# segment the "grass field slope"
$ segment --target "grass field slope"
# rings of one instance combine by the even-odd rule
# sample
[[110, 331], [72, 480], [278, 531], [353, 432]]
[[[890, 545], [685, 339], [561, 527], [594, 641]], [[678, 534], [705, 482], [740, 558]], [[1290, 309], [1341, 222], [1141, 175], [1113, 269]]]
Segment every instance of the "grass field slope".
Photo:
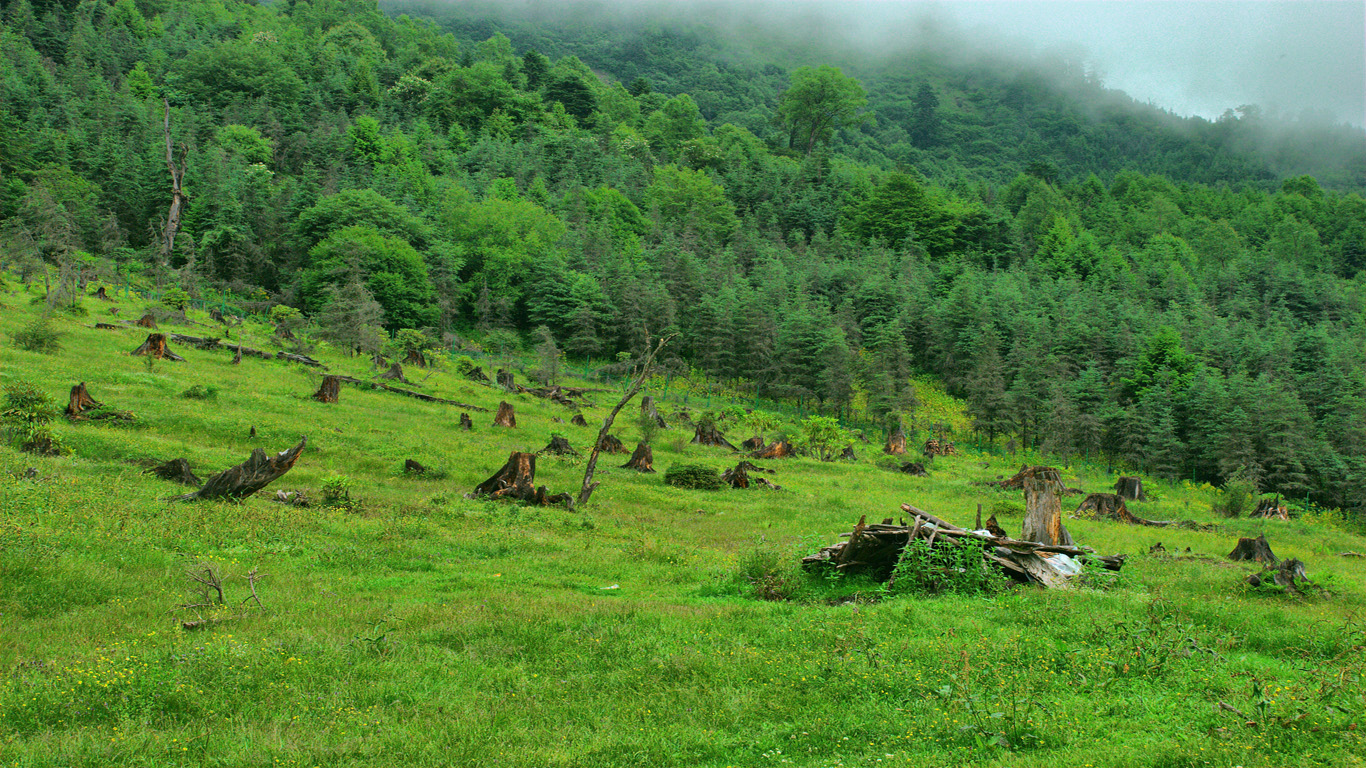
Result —
[[[184, 362], [129, 356], [149, 331], [121, 324], [143, 314], [136, 300], [96, 301], [51, 316], [61, 350], [33, 352], [14, 342], [45, 308], [12, 280], [0, 293], [0, 386], [30, 383], [62, 405], [77, 382], [108, 409], [132, 412], [133, 420], [53, 421], [63, 455], [44, 457], [0, 446], [0, 766], [1150, 766], [1351, 766], [1366, 763], [1366, 561], [1366, 536], [1329, 512], [1276, 521], [1216, 516], [1220, 490], [1147, 481], [1153, 500], [1132, 505], [1140, 517], [1214, 523], [1213, 530], [1150, 528], [1067, 518], [1074, 538], [1102, 553], [1130, 556], [1117, 578], [1088, 573], [1075, 588], [890, 594], [870, 581], [800, 575], [798, 557], [835, 541], [859, 519], [897, 516], [903, 501], [967, 526], [980, 505], [1018, 535], [1023, 495], [981, 484], [1046, 457], [1002, 456], [968, 447], [934, 460], [927, 478], [891, 472], [878, 444], [856, 446], [856, 462], [799, 457], [766, 462], [783, 490], [687, 490], [664, 485], [663, 472], [675, 464], [734, 465], [729, 451], [690, 444], [691, 430], [675, 426], [654, 436], [655, 475], [619, 469], [626, 456], [604, 456], [592, 502], [571, 511], [465, 498], [516, 450], [537, 451], [559, 433], [585, 456], [617, 393], [591, 393], [582, 428], [563, 405], [466, 381], [443, 354], [426, 370], [407, 369], [412, 390], [489, 409], [479, 411], [346, 384], [336, 404], [314, 402], [320, 369], [171, 343]], [[245, 460], [255, 447], [275, 454], [304, 437], [309, 443], [293, 470], [242, 503], [167, 501], [189, 489], [144, 473], [151, 463], [184, 457], [202, 478]], [[1303, 559], [1316, 585], [1298, 596], [1243, 583], [1257, 567], [1224, 559], [1239, 537], [1264, 534], [1278, 556]], [[554, 492], [578, 490], [584, 459], [541, 456], [536, 480]], [[1104, 467], [1076, 464], [1062, 470], [1066, 485], [1105, 492], [1116, 480]], [[371, 360], [315, 351], [331, 372], [372, 381]], [[270, 326], [249, 321], [232, 329], [232, 341], [273, 352]], [[217, 337], [220, 326], [194, 310], [172, 333]], [[632, 402], [613, 431], [631, 448], [642, 435]], [[491, 427], [500, 400], [516, 407], [516, 429]], [[221, 576], [224, 605], [193, 580]], [[276, 502], [275, 491], [302, 491], [308, 507]], [[402, 472], [410, 457], [431, 469], [419, 478]], [[459, 413], [470, 412], [474, 430], [459, 430]]]

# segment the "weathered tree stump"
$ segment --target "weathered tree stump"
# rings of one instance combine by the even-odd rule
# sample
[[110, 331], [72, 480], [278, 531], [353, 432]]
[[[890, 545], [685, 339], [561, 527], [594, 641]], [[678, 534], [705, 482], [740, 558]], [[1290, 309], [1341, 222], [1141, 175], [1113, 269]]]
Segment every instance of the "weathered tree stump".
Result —
[[721, 476], [721, 481], [736, 489], [746, 489], [750, 487], [751, 483], [749, 475], [744, 463], [725, 471]]
[[413, 365], [422, 368], [427, 367], [427, 361], [424, 354], [420, 350], [414, 349], [410, 349], [402, 362], [407, 365]]
[[929, 457], [953, 455], [957, 455], [956, 447], [953, 442], [945, 439], [935, 437], [926, 441], [922, 449], [923, 455]]
[[96, 299], [103, 301], [113, 301], [107, 294], [106, 287], [102, 285], [98, 289], [93, 295]]
[[186, 459], [179, 458], [162, 463], [152, 468], [147, 472], [161, 479], [196, 487], [202, 485], [203, 481], [195, 475]]
[[1132, 525], [1140, 525], [1160, 527], [1168, 525], [1168, 521], [1152, 521], [1136, 517], [1128, 510], [1123, 497], [1117, 494], [1101, 493], [1094, 493], [1087, 496], [1073, 513], [1074, 517], [1093, 519], [1105, 519]]
[[595, 446], [600, 453], [619, 454], [629, 453], [630, 452], [618, 438], [610, 434], [605, 434]]
[[427, 467], [410, 458], [405, 460], [404, 471], [407, 474], [421, 475], [427, 473]]
[[653, 456], [651, 447], [645, 443], [638, 443], [638, 445], [623, 468], [632, 469], [641, 472], [654, 473], [653, 465]]
[[216, 322], [223, 323], [225, 322], [224, 317], [220, 309], [216, 307], [213, 307], [208, 310], [209, 317]]
[[232, 365], [240, 365], [243, 355], [242, 348], [240, 345], [236, 347], [233, 359], [231, 362]]
[[465, 378], [476, 383], [487, 385], [491, 384], [490, 380], [486, 373], [483, 371], [481, 366], [475, 366], [467, 371], [464, 375]]
[[983, 524], [983, 529], [987, 530], [992, 535], [999, 538], [1007, 538], [1007, 533], [999, 524], [993, 513]]
[[857, 457], [852, 446], [846, 446], [846, 447], [839, 457], [842, 460], [853, 461], [857, 461]]
[[1146, 501], [1146, 497], [1143, 490], [1141, 477], [1122, 476], [1116, 481], [1115, 488], [1115, 493], [1125, 499], [1135, 501]]
[[694, 436], [690, 443], [716, 447], [724, 447], [734, 451], [738, 449], [728, 442], [712, 421], [704, 420], [697, 425]]
[[1048, 476], [1058, 475], [1057, 470], [1051, 467], [1037, 466], [1024, 466], [1012, 477], [993, 483], [1003, 489], [1012, 490], [1024, 489], [1025, 480], [1033, 476], [1037, 473], [1043, 473]]
[[901, 465], [897, 471], [909, 475], [921, 477], [927, 477], [929, 476], [925, 466], [922, 462], [908, 462]]
[[1232, 552], [1228, 555], [1228, 559], [1235, 561], [1256, 561], [1276, 565], [1279, 561], [1272, 551], [1263, 534], [1254, 539], [1250, 538], [1240, 538]]
[[1291, 594], [1301, 594], [1300, 584], [1307, 584], [1317, 586], [1308, 578], [1305, 563], [1295, 558], [1291, 558], [1276, 564], [1269, 564], [1258, 574], [1249, 575], [1245, 581], [1250, 585], [1256, 587], [1264, 583], [1269, 582], [1281, 587]]
[[513, 374], [510, 370], [500, 368], [496, 373], [496, 381], [498, 386], [508, 391], [516, 391], [517, 389]]
[[148, 355], [156, 359], [164, 359], [174, 361], [184, 361], [183, 357], [179, 356], [169, 349], [166, 335], [161, 333], [148, 334], [147, 340], [130, 354], [134, 356]]
[[277, 325], [275, 329], [275, 335], [282, 340], [294, 341], [297, 338], [290, 328], [284, 325]]
[[580, 454], [571, 446], [566, 438], [555, 434], [548, 445], [536, 453], [539, 455], [548, 453], [555, 455], [568, 455], [579, 456]]
[[1284, 506], [1280, 503], [1280, 495], [1270, 498], [1263, 498], [1259, 500], [1256, 506], [1249, 516], [1255, 518], [1290, 520], [1288, 508]]
[[136, 326], [155, 330], [158, 326], [155, 318], [152, 313], [148, 312], [143, 315], [135, 324]]
[[323, 379], [316, 393], [313, 395], [313, 399], [321, 403], [335, 403], [339, 402], [339, 395], [341, 384], [341, 380], [338, 376], [332, 375], [327, 375]]
[[762, 449], [764, 446], [764, 439], [758, 436], [754, 436], [742, 442], [740, 448], [744, 451], [756, 451]]
[[472, 495], [487, 497], [493, 499], [513, 499], [537, 505], [545, 505], [561, 503], [573, 509], [573, 497], [567, 493], [549, 495], [545, 486], [535, 487], [535, 454], [513, 451], [508, 460], [491, 478], [476, 486]]
[[774, 459], [787, 458], [796, 454], [791, 443], [785, 440], [779, 440], [749, 454], [751, 458], [768, 459]]
[[903, 426], [899, 424], [896, 428], [889, 436], [884, 447], [884, 453], [888, 455], [902, 455], [906, 453], [906, 435]]
[[468, 413], [460, 413], [459, 425], [462, 430], [471, 431], [473, 427], [472, 421]]
[[570, 423], [576, 426], [586, 427], [589, 426], [582, 414], [577, 413], [571, 418]]
[[94, 400], [88, 392], [84, 381], [71, 388], [69, 403], [64, 413], [67, 419], [82, 419], [87, 409], [102, 408], [102, 404]]
[[516, 420], [513, 406], [505, 401], [501, 401], [493, 423], [494, 427], [503, 427], [516, 428]]
[[411, 383], [405, 378], [402, 367], [398, 362], [393, 362], [386, 371], [377, 377], [381, 379], [397, 381], [406, 384]]
[[1033, 472], [1023, 480], [1026, 500], [1026, 512], [1021, 539], [1052, 545], [1074, 546], [1073, 539], [1062, 523], [1060, 498], [1064, 492], [1060, 474], [1054, 467], [1035, 467]]
[[307, 442], [306, 436], [296, 446], [269, 457], [260, 447], [254, 450], [248, 460], [210, 478], [198, 491], [171, 499], [177, 501], [185, 500], [225, 498], [239, 500], [250, 496], [289, 471], [297, 460]]
[[661, 429], [667, 429], [667, 425], [663, 418], [658, 414], [655, 402], [651, 396], [646, 395], [641, 398], [641, 409], [642, 417], [653, 422]]

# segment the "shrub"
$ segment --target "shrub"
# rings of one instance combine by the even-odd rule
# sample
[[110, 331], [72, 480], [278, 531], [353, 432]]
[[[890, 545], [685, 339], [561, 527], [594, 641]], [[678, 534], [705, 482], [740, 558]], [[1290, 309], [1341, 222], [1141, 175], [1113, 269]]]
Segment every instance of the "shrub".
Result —
[[1011, 580], [987, 564], [980, 546], [972, 542], [961, 542], [951, 539], [940, 539], [933, 548], [922, 538], [907, 545], [895, 568], [888, 592], [895, 595], [952, 593], [967, 595], [987, 595], [1002, 591], [1009, 586]]
[[1231, 518], [1238, 518], [1250, 512], [1256, 502], [1256, 485], [1246, 479], [1234, 478], [1226, 482], [1219, 497], [1212, 505], [1213, 512], [1221, 516]]
[[358, 504], [351, 498], [350, 494], [353, 484], [350, 479], [342, 475], [332, 475], [322, 479], [320, 492], [321, 504], [327, 507], [339, 509], [352, 509]]
[[697, 465], [685, 465], [672, 465], [666, 472], [664, 479], [665, 484], [676, 487], [697, 490], [718, 490], [722, 485], [718, 472], [713, 468]]
[[181, 397], [189, 399], [208, 400], [216, 400], [219, 388], [213, 385], [195, 384], [190, 387], [181, 393]]
[[737, 567], [736, 577], [742, 588], [750, 597], [763, 600], [780, 601], [791, 599], [803, 584], [798, 558], [786, 548], [760, 541], [755, 548], [741, 555]]
[[28, 382], [18, 381], [5, 387], [4, 409], [0, 413], [0, 421], [8, 437], [26, 451], [43, 454], [55, 454], [61, 451], [60, 442], [47, 426], [58, 416], [58, 409], [49, 395]]
[[63, 333], [54, 328], [47, 316], [40, 316], [23, 328], [13, 334], [13, 341], [19, 348], [34, 352], [46, 354], [55, 354], [63, 348], [60, 342]]
[[161, 303], [165, 306], [177, 312], [182, 312], [191, 304], [191, 296], [183, 289], [178, 286], [174, 286], [167, 290], [161, 299]]

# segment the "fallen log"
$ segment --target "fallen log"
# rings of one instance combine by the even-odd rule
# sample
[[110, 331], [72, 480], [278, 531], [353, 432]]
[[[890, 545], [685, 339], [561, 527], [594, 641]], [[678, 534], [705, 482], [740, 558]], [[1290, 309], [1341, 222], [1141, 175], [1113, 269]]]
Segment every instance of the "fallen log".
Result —
[[623, 468], [636, 470], [636, 471], [648, 473], [654, 473], [652, 449], [647, 443], [638, 443], [636, 448]]
[[325, 367], [321, 362], [308, 356], [280, 351], [273, 353], [247, 347], [243, 345], [223, 342], [217, 338], [198, 337], [172, 333], [167, 336], [173, 342], [188, 344], [202, 350], [209, 351], [220, 349], [225, 349], [235, 352], [233, 364], [240, 364], [240, 359], [244, 355], [270, 360], [283, 360], [297, 363], [311, 367]]
[[260, 448], [255, 449], [246, 461], [212, 477], [197, 491], [170, 499], [176, 501], [224, 498], [234, 500], [240, 500], [249, 497], [286, 473], [292, 468], [306, 445], [307, 438], [303, 437], [298, 445], [270, 457]]
[[164, 359], [183, 362], [184, 358], [171, 351], [167, 344], [167, 335], [159, 333], [148, 334], [147, 340], [130, 354], [134, 356], [141, 356], [146, 355], [156, 359]]
[[345, 376], [335, 376], [341, 382], [364, 388], [378, 388], [384, 391], [402, 395], [423, 401], [465, 408], [486, 413], [488, 409], [483, 407], [442, 398], [396, 387], [381, 382], [367, 381]]
[[501, 401], [492, 426], [501, 427], [516, 428], [515, 414], [513, 406], [505, 401]]
[[536, 505], [564, 504], [568, 508], [572, 510], [574, 506], [574, 498], [570, 493], [549, 494], [545, 486], [536, 487], [534, 483], [536, 454], [513, 451], [510, 455], [508, 461], [491, 477], [476, 487], [470, 497], [486, 497], [492, 499], [513, 499]]

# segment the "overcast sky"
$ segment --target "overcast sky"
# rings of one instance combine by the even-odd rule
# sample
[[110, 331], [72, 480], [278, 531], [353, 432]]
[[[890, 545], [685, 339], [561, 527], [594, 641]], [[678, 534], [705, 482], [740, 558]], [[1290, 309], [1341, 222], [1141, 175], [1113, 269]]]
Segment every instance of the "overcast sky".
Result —
[[934, 3], [905, 0], [830, 0], [851, 27], [871, 21], [866, 30], [895, 28], [892, 16], [933, 16], [944, 30], [964, 32], [975, 41], [1001, 36], [1035, 48], [1079, 44], [1103, 74], [1107, 85], [1181, 114], [1215, 118], [1227, 109], [1251, 102], [1296, 114], [1306, 109], [1329, 112], [1337, 120], [1366, 125], [1366, 4], [1360, 0], [1195, 0], [1157, 2], [1152, 0], [940, 0]]

